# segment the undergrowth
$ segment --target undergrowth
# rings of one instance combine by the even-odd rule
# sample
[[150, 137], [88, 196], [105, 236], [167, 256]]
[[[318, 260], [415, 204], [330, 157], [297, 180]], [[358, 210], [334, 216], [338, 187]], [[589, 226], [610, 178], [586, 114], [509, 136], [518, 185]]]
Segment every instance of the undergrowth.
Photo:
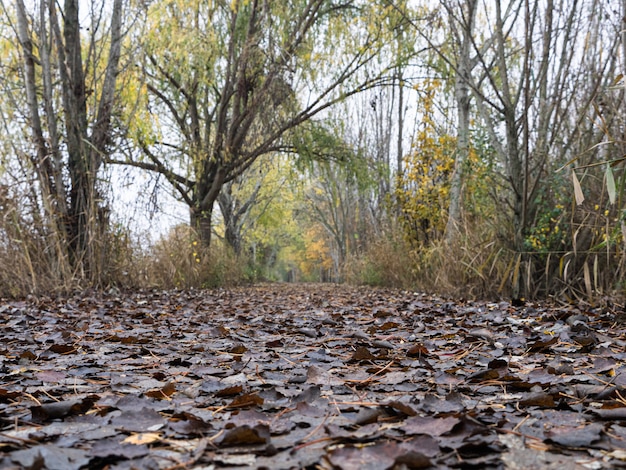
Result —
[[205, 288], [237, 284], [248, 279], [247, 262], [243, 256], [238, 257], [220, 240], [215, 241], [210, 248], [203, 247], [192, 229], [184, 224], [172, 229], [167, 237], [163, 238], [152, 247], [144, 260], [146, 264], [146, 278], [151, 284], [163, 288], [188, 288], [192, 287]]
[[[62, 250], [53, 250], [54, 231], [44, 227], [33, 231], [31, 223], [18, 216], [19, 210], [3, 210], [4, 216], [0, 222], [0, 264], [5, 268], [0, 270], [0, 298], [22, 298], [31, 296], [66, 294], [90, 288], [105, 290], [113, 288], [124, 289], [157, 288], [161, 289], [180, 288], [208, 288], [223, 285], [233, 285], [250, 280], [246, 268], [247, 264], [243, 257], [236, 258], [232, 252], [219, 241], [209, 249], [202, 248], [191, 229], [184, 226], [175, 227], [169, 234], [152, 246], [133, 237], [127, 229], [120, 225], [111, 227], [97, 242], [100, 254], [99, 277], [97, 284], [85, 277], [83, 273], [73, 272], [68, 261], [55, 255]], [[3, 209], [8, 209], [5, 201]]]
[[[343, 268], [343, 277], [347, 283], [395, 287], [462, 298], [496, 299], [513, 297], [515, 284], [520, 285], [519, 296], [527, 299], [553, 297], [568, 302], [590, 302], [603, 298], [621, 298], [626, 289], [624, 280], [625, 262], [622, 233], [608, 224], [609, 216], [590, 218], [593, 207], [577, 219], [572, 218], [569, 233], [576, 236], [564, 236], [561, 250], [540, 250], [518, 253], [511, 249], [509, 230], [501, 225], [465, 223], [453, 244], [438, 239], [426, 245], [411, 245], [399, 230], [393, 230], [372, 240], [362, 252], [348, 257]], [[4, 268], [0, 272], [0, 297], [14, 297], [71, 292], [92, 287], [103, 289], [172, 288], [207, 288], [255, 281], [249, 260], [244, 255], [238, 257], [218, 238], [209, 249], [202, 247], [193, 230], [183, 225], [174, 228], [154, 245], [138, 241], [121, 225], [113, 225], [98, 241], [101, 254], [100, 281], [95, 286], [80, 273], [72, 272], [67, 261], [56, 256], [54, 231], [44, 227], [34, 230], [32, 221], [24, 219], [15, 201], [5, 198], [0, 201], [3, 216], [0, 222], [0, 262]]]
[[351, 283], [415, 289], [421, 291], [461, 297], [480, 298], [495, 298], [510, 295], [510, 283], [501, 281], [511, 278], [510, 255], [501, 242], [497, 241], [492, 233], [466, 230], [462, 233], [454, 244], [448, 244], [442, 240], [437, 240], [427, 245], [413, 246], [399, 234], [389, 234], [370, 245], [363, 255], [349, 260], [346, 266], [346, 280]]
[[359, 257], [350, 258], [345, 267], [346, 279], [348, 283], [398, 287], [461, 298], [500, 299], [536, 299], [553, 298], [562, 302], [587, 304], [609, 298], [620, 301], [626, 291], [624, 276], [626, 261], [621, 238], [613, 241], [602, 233], [605, 227], [590, 223], [586, 216], [586, 225], [573, 222], [569, 232], [576, 236], [566, 236], [561, 248], [553, 251], [528, 251], [521, 253], [514, 250], [511, 243], [512, 236], [506, 226], [493, 224], [465, 224], [452, 244], [440, 239], [427, 244], [411, 245], [398, 233], [388, 234], [369, 246]]

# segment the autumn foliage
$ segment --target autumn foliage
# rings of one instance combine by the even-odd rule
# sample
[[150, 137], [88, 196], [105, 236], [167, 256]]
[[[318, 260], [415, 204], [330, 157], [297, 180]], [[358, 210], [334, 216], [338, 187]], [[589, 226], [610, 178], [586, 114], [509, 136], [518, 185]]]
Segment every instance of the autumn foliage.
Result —
[[455, 138], [437, 128], [434, 105], [435, 95], [439, 87], [437, 82], [426, 82], [420, 90], [423, 94], [420, 126], [410, 153], [404, 157], [404, 170], [399, 179], [395, 195], [401, 214], [400, 220], [410, 244], [416, 247], [429, 244], [441, 238], [446, 225], [449, 194], [449, 182], [454, 166]]

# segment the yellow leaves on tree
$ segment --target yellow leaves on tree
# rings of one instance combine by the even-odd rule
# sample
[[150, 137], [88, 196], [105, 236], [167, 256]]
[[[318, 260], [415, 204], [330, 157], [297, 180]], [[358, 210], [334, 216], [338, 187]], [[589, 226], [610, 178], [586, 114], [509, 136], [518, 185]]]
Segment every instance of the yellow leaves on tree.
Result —
[[396, 193], [396, 199], [401, 212], [401, 218], [406, 237], [414, 244], [425, 244], [437, 238], [445, 231], [449, 201], [450, 180], [454, 167], [454, 154], [456, 147], [456, 138], [437, 129], [435, 118], [434, 98], [439, 84], [435, 81], [426, 82], [422, 104], [422, 122], [411, 153], [404, 157], [404, 171], [398, 182]]
[[321, 225], [313, 225], [306, 230], [304, 237], [305, 250], [304, 257], [300, 263], [299, 267], [305, 279], [312, 279], [319, 278], [321, 271], [328, 271], [332, 269], [333, 265], [333, 260], [331, 254], [331, 250], [328, 244], [328, 237], [323, 233], [324, 229]]

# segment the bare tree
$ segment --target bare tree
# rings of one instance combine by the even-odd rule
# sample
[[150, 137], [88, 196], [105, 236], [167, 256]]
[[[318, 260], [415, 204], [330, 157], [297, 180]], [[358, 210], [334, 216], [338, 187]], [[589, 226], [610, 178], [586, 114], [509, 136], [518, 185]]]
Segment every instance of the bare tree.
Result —
[[471, 74], [477, 62], [476, 57], [472, 58], [472, 51], [473, 33], [477, 8], [477, 0], [468, 0], [463, 4], [459, 4], [455, 11], [448, 3], [443, 3], [447, 10], [450, 22], [450, 28], [454, 36], [454, 41], [457, 47], [454, 72], [455, 76], [455, 97], [457, 109], [457, 151], [455, 161], [455, 165], [450, 184], [450, 193], [449, 212], [445, 236], [448, 243], [452, 242], [457, 235], [462, 216], [462, 198], [463, 176], [470, 149], [471, 86]]
[[[255, 178], [251, 192], [243, 197], [239, 194], [234, 194], [233, 190], [235, 186], [241, 186], [246, 178], [251, 175], [244, 173], [241, 177], [224, 184], [223, 188], [218, 197], [218, 201], [221, 213], [224, 220], [224, 237], [229, 246], [231, 246], [236, 255], [240, 255], [242, 251], [244, 240], [245, 229], [254, 224], [254, 219], [251, 214], [251, 209], [261, 202], [259, 195], [261, 189], [264, 181], [262, 177]], [[248, 171], [252, 171], [255, 167], [251, 167]]]
[[313, 164], [311, 174], [312, 186], [306, 195], [309, 217], [323, 227], [327, 237], [330, 253], [333, 263], [331, 280], [337, 282], [343, 281], [343, 268], [348, 254], [357, 252], [359, 241], [358, 224], [363, 215], [359, 213], [357, 181], [354, 174], [348, 165], [329, 162], [322, 162]]
[[[35, 10], [29, 11], [22, 0], [15, 0], [17, 23], [15, 30], [21, 48], [23, 68], [22, 79], [28, 105], [28, 122], [33, 144], [33, 154], [30, 161], [37, 174], [38, 187], [48, 223], [57, 241], [53, 245], [59, 258], [68, 260], [73, 274], [78, 273], [97, 281], [102, 260], [97, 253], [98, 238], [106, 224], [105, 208], [99, 197], [97, 179], [104, 157], [109, 153], [112, 136], [111, 122], [116, 95], [116, 85], [121, 54], [123, 6], [123, 0], [114, 0], [110, 12], [104, 10], [104, 2], [98, 8], [95, 3], [90, 3], [92, 23], [86, 45], [79, 20], [79, 0], [66, 0], [61, 11], [57, 2], [45, 0], [35, 1]], [[101, 33], [104, 17], [110, 14], [107, 33]], [[102, 42], [109, 45], [106, 52], [98, 50]]]
[[[513, 248], [521, 254], [525, 251], [524, 241], [529, 229], [534, 224], [540, 201], [539, 195], [548, 191], [551, 179], [548, 170], [556, 162], [563, 162], [574, 149], [573, 143], [579, 141], [581, 130], [586, 127], [585, 121], [600, 88], [607, 83], [606, 67], [611, 63], [610, 55], [603, 63], [598, 62], [591, 43], [600, 44], [600, 40], [582, 44], [583, 38], [597, 36], [601, 22], [585, 19], [586, 12], [598, 11], [594, 2], [542, 1], [519, 0], [509, 2], [504, 11], [501, 1], [496, 2], [493, 18], [494, 39], [493, 46], [486, 50], [475, 49], [480, 61], [482, 72], [481, 80], [474, 80], [473, 87], [480, 114], [490, 133], [492, 143], [504, 165], [510, 196], [507, 200], [511, 208], [514, 233]], [[608, 50], [615, 50], [617, 42], [601, 45]], [[514, 295], [522, 295], [521, 285], [514, 285]], [[511, 49], [509, 44], [517, 44], [517, 48]]]

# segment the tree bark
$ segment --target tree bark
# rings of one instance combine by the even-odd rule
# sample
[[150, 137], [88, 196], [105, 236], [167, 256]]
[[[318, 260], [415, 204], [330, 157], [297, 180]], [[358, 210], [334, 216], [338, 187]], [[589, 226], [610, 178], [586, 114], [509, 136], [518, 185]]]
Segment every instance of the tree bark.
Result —
[[450, 185], [450, 197], [448, 219], [445, 231], [445, 239], [447, 243], [453, 243], [458, 234], [462, 216], [462, 192], [464, 176], [464, 171], [470, 150], [470, 116], [471, 98], [470, 77], [473, 66], [470, 55], [474, 22], [477, 4], [476, 0], [467, 0], [467, 10], [461, 12], [462, 27], [457, 63], [455, 82], [455, 98], [457, 106], [457, 148], [454, 168]]
[[[40, 0], [38, 7], [39, 26], [30, 32], [24, 0], [15, 0], [17, 15], [17, 32], [24, 58], [25, 91], [29, 110], [30, 123], [36, 154], [33, 163], [39, 177], [41, 196], [48, 215], [48, 224], [62, 241], [54, 244], [65, 249], [73, 274], [96, 282], [104, 259], [96, 254], [96, 243], [108, 223], [97, 192], [97, 175], [111, 139], [111, 121], [121, 54], [123, 0], [114, 0], [110, 26], [110, 48], [100, 89], [89, 92], [100, 92], [95, 121], [90, 125], [87, 106], [88, 98], [79, 14], [79, 0], [65, 0], [60, 16], [57, 11], [59, 3], [48, 0]], [[38, 47], [38, 61], [34, 58], [32, 34], [35, 34]], [[45, 119], [42, 120], [38, 96], [42, 97]], [[62, 117], [54, 105], [60, 95]], [[98, 68], [98, 64], [88, 63], [89, 70]], [[101, 84], [97, 81], [92, 84], [96, 88]]]

